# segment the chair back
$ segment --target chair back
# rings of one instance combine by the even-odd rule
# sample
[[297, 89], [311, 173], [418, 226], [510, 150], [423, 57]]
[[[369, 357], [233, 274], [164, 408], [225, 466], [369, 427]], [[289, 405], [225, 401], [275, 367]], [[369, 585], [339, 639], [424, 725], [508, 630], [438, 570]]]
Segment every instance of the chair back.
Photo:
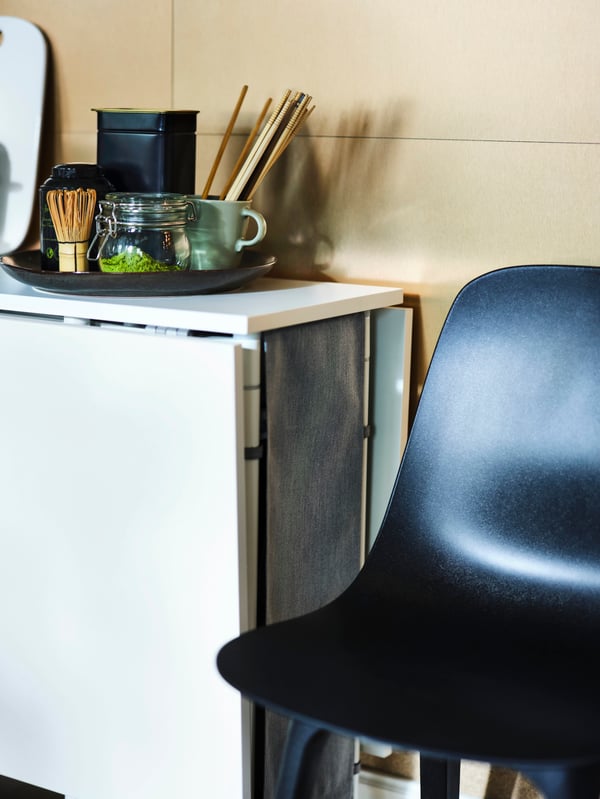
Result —
[[597, 632], [600, 615], [600, 268], [567, 266], [524, 266], [496, 270], [474, 280], [461, 291], [449, 312], [431, 363], [387, 514], [359, 582], [375, 594], [393, 584], [400, 595], [410, 594], [425, 616], [430, 609], [441, 624], [460, 615], [474, 636], [491, 622], [504, 623], [511, 636], [529, 636], [533, 627], [554, 626], [566, 637]]

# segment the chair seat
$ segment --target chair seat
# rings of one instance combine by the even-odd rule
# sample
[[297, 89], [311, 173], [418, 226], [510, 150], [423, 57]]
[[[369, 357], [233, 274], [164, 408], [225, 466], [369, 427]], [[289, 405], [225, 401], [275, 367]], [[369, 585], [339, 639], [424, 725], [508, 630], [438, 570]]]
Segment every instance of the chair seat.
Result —
[[[587, 659], [557, 655], [551, 636], [522, 640], [508, 635], [501, 640], [471, 626], [436, 621], [415, 623], [359, 617], [352, 603], [343, 598], [329, 606], [304, 617], [253, 631], [224, 647], [217, 662], [222, 674], [248, 697], [280, 713], [315, 722], [331, 731], [389, 743], [396, 747], [443, 757], [461, 756], [468, 759], [533, 766], [549, 762], [568, 765], [597, 760], [600, 719], [600, 655], [591, 640]], [[390, 637], [390, 624], [396, 624], [395, 634]]]

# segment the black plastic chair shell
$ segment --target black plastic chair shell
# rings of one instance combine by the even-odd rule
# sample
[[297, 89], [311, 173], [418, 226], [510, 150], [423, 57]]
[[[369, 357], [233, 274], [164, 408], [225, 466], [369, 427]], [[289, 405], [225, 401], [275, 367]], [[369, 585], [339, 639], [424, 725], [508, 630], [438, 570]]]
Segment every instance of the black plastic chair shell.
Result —
[[[400, 470], [380, 533], [360, 575], [338, 599], [309, 615], [249, 632], [224, 647], [217, 658], [221, 675], [247, 697], [295, 720], [290, 749], [324, 730], [387, 743], [453, 764], [463, 757], [508, 766], [526, 773], [548, 797], [598, 797], [600, 782], [600, 268], [572, 266], [522, 266], [493, 271], [474, 280], [461, 291], [450, 310], [433, 357]], [[280, 797], [306, 795], [302, 744], [283, 769]]]

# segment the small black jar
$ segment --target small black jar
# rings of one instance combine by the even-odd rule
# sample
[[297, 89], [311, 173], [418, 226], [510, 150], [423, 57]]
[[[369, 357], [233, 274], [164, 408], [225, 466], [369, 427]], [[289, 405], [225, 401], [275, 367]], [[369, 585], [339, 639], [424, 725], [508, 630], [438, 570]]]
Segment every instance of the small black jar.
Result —
[[99, 210], [99, 203], [109, 192], [114, 191], [114, 187], [105, 175], [101, 167], [97, 164], [79, 163], [56, 164], [52, 169], [51, 175], [42, 185], [39, 190], [41, 267], [43, 270], [58, 271], [59, 267], [58, 241], [46, 199], [49, 190], [62, 189], [96, 189], [96, 206], [94, 214], [96, 216]]

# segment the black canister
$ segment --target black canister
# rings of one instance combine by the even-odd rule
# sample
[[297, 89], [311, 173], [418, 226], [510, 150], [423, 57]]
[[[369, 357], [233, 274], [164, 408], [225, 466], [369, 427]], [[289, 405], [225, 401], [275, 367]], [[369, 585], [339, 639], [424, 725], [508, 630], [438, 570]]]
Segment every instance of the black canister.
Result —
[[98, 116], [97, 147], [97, 160], [117, 191], [133, 193], [170, 193], [193, 194], [195, 189], [196, 143], [196, 121], [198, 110], [150, 110], [127, 108], [118, 109], [94, 109]]
[[47, 191], [54, 189], [95, 189], [97, 197], [95, 215], [98, 213], [98, 203], [114, 188], [99, 165], [84, 163], [69, 163], [53, 166], [51, 175], [42, 185], [39, 190], [41, 268], [44, 270], [59, 271], [59, 258], [57, 237], [46, 200]]

